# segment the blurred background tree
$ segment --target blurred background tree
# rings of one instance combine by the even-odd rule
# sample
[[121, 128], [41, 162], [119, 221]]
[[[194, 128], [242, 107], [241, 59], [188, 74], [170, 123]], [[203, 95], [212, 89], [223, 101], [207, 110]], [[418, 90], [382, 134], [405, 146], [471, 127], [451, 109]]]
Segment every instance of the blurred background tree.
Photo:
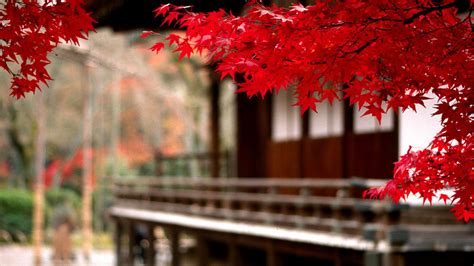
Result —
[[[104, 210], [110, 203], [112, 197], [108, 193], [109, 177], [114, 175], [125, 176], [155, 175], [154, 155], [158, 152], [164, 156], [207, 151], [209, 138], [208, 133], [210, 108], [208, 98], [209, 72], [201, 58], [193, 57], [178, 64], [177, 56], [168, 51], [157, 55], [147, 50], [153, 41], [139, 38], [140, 32], [131, 32], [124, 34], [113, 33], [108, 30], [100, 30], [79, 48], [67, 46], [59, 47], [50, 58], [52, 62], [48, 69], [55, 79], [43, 91], [46, 117], [45, 148], [46, 168], [43, 176], [47, 191], [45, 195], [49, 227], [59, 209], [66, 209], [75, 216], [79, 217], [83, 165], [84, 158], [92, 160], [93, 170], [93, 186], [94, 226], [96, 230], [108, 230]], [[0, 92], [0, 188], [8, 189], [15, 188], [22, 189], [27, 198], [31, 196], [30, 189], [33, 181], [34, 153], [38, 118], [33, 94], [28, 94], [24, 99], [16, 100], [9, 96], [9, 77], [0, 72], [0, 86], [4, 87]], [[225, 150], [233, 147], [233, 91], [230, 87], [222, 94], [223, 116], [222, 130], [227, 131], [222, 136]], [[92, 120], [91, 151], [83, 151], [84, 107], [86, 96], [90, 101]], [[31, 231], [28, 226], [19, 225], [18, 229], [28, 235]], [[0, 223], [0, 230], [13, 231], [4, 223]], [[0, 208], [6, 208], [10, 205], [0, 200]], [[25, 200], [21, 198], [16, 205], [22, 205]], [[87, 94], [86, 86], [90, 86], [90, 95]], [[87, 68], [88, 77], [84, 76]]]

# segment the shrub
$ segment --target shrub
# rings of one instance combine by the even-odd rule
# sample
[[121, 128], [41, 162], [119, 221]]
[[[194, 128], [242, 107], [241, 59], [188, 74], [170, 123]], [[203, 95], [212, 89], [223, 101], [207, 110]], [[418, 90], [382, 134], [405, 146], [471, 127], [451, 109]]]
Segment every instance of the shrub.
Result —
[[28, 236], [31, 235], [32, 227], [33, 201], [33, 197], [31, 192], [24, 190], [8, 189], [0, 190], [0, 230], [4, 230], [12, 234], [16, 234], [20, 231]]

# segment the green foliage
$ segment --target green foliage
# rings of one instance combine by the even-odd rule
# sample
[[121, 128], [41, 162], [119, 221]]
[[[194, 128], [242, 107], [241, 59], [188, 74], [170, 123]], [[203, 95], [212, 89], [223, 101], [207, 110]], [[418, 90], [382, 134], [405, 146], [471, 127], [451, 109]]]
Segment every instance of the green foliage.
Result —
[[93, 225], [94, 229], [98, 232], [106, 232], [111, 230], [110, 225], [108, 213], [108, 208], [112, 206], [113, 196], [110, 190], [99, 184], [95, 189], [92, 196], [93, 206]]
[[109, 158], [106, 163], [104, 171], [106, 176], [112, 176], [114, 173], [114, 165], [117, 164], [118, 172], [119, 176], [137, 176], [138, 172], [127, 164], [126, 160], [122, 158], [118, 158], [118, 161], [113, 161], [112, 158]]
[[149, 162], [145, 163], [137, 167], [138, 175], [141, 176], [151, 176], [155, 175], [156, 171], [155, 166], [156, 168], [154, 160]]
[[[33, 200], [33, 193], [27, 190], [11, 189], [0, 189], [0, 230], [3, 230], [14, 236], [25, 234], [28, 238], [31, 234], [32, 230]], [[50, 227], [64, 219], [76, 219], [79, 215], [81, 205], [81, 201], [79, 196], [71, 190], [59, 188], [52, 188], [45, 192], [44, 212], [45, 214], [45, 227]]]
[[51, 220], [50, 218], [51, 223], [46, 223], [49, 225], [55, 226], [60, 223], [64, 222], [66, 220], [75, 223], [75, 222], [79, 216], [81, 208], [81, 200], [79, 196], [73, 191], [68, 189], [60, 188], [51, 188], [46, 191], [45, 195], [45, 199], [46, 203], [52, 211], [51, 216], [50, 214]]
[[75, 210], [79, 211], [81, 207], [81, 200], [79, 196], [73, 191], [68, 189], [58, 188], [51, 188], [46, 191], [45, 195], [45, 199], [48, 205], [52, 208], [68, 205], [74, 209]]
[[61, 189], [67, 190], [72, 192], [78, 197], [80, 197], [81, 193], [81, 189], [80, 185], [77, 184], [73, 182], [67, 180], [61, 185]]
[[33, 197], [31, 192], [24, 190], [8, 189], [0, 190], [0, 230], [4, 230], [16, 235], [18, 231], [30, 236], [32, 229], [33, 198]]

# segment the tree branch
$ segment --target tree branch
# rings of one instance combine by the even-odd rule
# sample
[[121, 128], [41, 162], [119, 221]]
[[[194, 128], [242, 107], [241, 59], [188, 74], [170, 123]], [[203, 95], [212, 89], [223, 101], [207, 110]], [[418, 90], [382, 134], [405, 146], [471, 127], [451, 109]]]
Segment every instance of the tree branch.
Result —
[[426, 15], [432, 12], [439, 11], [453, 7], [454, 7], [456, 6], [456, 2], [452, 2], [450, 3], [442, 6], [438, 6], [425, 9], [419, 12], [414, 14], [409, 18], [408, 18], [403, 21], [404, 25], [413, 23], [415, 19], [419, 18], [421, 16]]

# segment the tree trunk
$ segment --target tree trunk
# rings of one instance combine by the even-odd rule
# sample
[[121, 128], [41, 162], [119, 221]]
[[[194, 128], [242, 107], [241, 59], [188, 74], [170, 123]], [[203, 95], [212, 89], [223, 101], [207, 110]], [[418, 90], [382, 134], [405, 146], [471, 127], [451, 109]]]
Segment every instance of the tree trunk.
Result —
[[84, 98], [83, 121], [83, 186], [82, 191], [83, 195], [82, 210], [82, 219], [83, 241], [83, 249], [86, 260], [89, 260], [92, 249], [92, 206], [91, 202], [92, 184], [92, 149], [91, 145], [92, 123], [92, 116], [91, 89], [89, 79], [89, 68], [88, 70], [87, 62], [83, 67], [83, 76], [84, 80], [83, 83], [85, 94]]
[[44, 180], [43, 178], [45, 158], [45, 121], [44, 98], [43, 92], [40, 92], [37, 96], [37, 111], [38, 125], [35, 149], [35, 180], [33, 188], [34, 192], [34, 202], [33, 225], [33, 231], [34, 261], [34, 265], [41, 265], [41, 251], [43, 232], [43, 221], [44, 213], [43, 206]]

